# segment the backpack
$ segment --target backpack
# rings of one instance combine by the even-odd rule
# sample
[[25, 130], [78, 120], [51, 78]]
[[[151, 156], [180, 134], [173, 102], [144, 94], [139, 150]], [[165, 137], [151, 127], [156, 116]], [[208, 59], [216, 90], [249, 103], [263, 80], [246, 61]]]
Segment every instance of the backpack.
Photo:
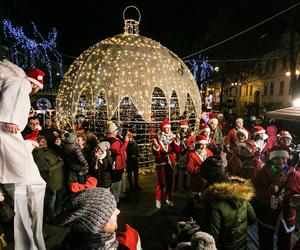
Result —
[[[112, 169], [111, 172], [111, 176], [112, 182], [116, 182], [121, 181], [123, 172], [124, 172], [124, 169], [116, 170], [118, 169]], [[119, 141], [115, 138], [111, 137], [107, 138], [105, 138], [101, 141], [106, 141], [110, 143], [110, 147], [114, 142]], [[116, 160], [117, 154], [113, 152], [110, 150], [113, 163], [113, 167], [116, 164]]]

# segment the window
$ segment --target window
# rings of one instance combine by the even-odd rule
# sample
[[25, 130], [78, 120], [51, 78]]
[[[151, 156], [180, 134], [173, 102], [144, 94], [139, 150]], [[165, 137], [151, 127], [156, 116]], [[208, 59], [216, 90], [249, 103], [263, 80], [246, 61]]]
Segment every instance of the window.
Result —
[[259, 76], [262, 72], [262, 67], [261, 63], [258, 63], [256, 68], [256, 72]]
[[265, 83], [264, 88], [263, 95], [266, 96], [268, 95], [268, 85], [266, 84]]
[[274, 93], [274, 82], [271, 82], [270, 85], [269, 95], [273, 95]]
[[283, 95], [284, 93], [284, 81], [280, 81], [279, 95]]
[[272, 71], [274, 72], [276, 69], [277, 59], [273, 59], [272, 64]]
[[248, 86], [246, 86], [246, 89], [245, 96], [248, 96]]
[[265, 67], [265, 73], [268, 73], [269, 72], [270, 64], [270, 60], [271, 59], [267, 60]]
[[239, 94], [240, 98], [242, 94], [242, 88], [243, 87], [239, 86]]
[[283, 69], [286, 69], [287, 67], [287, 56], [284, 56], [283, 58], [282, 65]]
[[253, 92], [253, 85], [250, 86], [250, 91], [249, 95], [252, 96]]

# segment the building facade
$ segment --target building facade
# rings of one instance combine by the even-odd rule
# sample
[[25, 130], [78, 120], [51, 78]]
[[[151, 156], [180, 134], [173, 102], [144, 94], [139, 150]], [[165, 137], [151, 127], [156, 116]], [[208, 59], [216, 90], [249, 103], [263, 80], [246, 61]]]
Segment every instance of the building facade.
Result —
[[[224, 87], [223, 94], [224, 92], [224, 105], [232, 103], [236, 103], [236, 105], [232, 104], [234, 112], [241, 113], [245, 113], [250, 106], [254, 106], [260, 108], [264, 107], [267, 110], [271, 110], [291, 106], [292, 103], [290, 82], [291, 78], [290, 74], [289, 47], [289, 33], [287, 32], [283, 34], [277, 48], [263, 55], [251, 65], [251, 67], [241, 73], [240, 80], [233, 82], [227, 82]], [[296, 76], [299, 77], [300, 67], [300, 38], [296, 33], [295, 40]]]

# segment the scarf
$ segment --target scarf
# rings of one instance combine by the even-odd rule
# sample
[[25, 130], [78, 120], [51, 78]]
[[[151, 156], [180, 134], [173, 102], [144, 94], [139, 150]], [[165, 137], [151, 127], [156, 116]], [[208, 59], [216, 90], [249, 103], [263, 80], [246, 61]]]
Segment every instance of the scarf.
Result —
[[206, 150], [200, 150], [202, 151], [198, 150], [195, 150], [195, 151], [203, 163], [203, 161], [208, 157], [206, 157], [207, 155]]
[[255, 143], [258, 149], [259, 149], [259, 153], [261, 153], [263, 150], [266, 144], [265, 140], [257, 140], [259, 141], [255, 141]]
[[119, 244], [116, 238], [116, 234], [114, 233], [103, 233], [95, 234], [80, 232], [71, 231], [70, 236], [69, 234], [68, 244], [66, 248], [64, 245], [64, 249], [71, 250], [117, 250]]
[[100, 162], [100, 164], [103, 164], [103, 160], [107, 155], [107, 151], [105, 151], [100, 155], [101, 154], [96, 154], [97, 158]]
[[167, 134], [163, 132], [158, 136], [160, 137], [158, 137], [161, 142], [163, 143], [165, 149], [166, 148], [167, 148], [168, 145], [172, 143], [173, 139], [176, 137], [175, 134], [171, 133]]

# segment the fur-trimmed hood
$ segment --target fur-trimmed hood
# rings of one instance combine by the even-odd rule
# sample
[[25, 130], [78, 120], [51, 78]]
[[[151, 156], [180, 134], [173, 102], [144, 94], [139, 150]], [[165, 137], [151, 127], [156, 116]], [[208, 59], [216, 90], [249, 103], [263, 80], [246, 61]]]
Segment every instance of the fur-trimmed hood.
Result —
[[233, 177], [230, 177], [228, 182], [215, 183], [208, 187], [204, 192], [202, 198], [204, 200], [217, 200], [215, 201], [224, 200], [231, 201], [235, 203], [237, 202], [244, 201], [249, 201], [253, 198], [254, 194], [254, 188], [250, 180], [248, 180], [235, 176], [231, 176]]

